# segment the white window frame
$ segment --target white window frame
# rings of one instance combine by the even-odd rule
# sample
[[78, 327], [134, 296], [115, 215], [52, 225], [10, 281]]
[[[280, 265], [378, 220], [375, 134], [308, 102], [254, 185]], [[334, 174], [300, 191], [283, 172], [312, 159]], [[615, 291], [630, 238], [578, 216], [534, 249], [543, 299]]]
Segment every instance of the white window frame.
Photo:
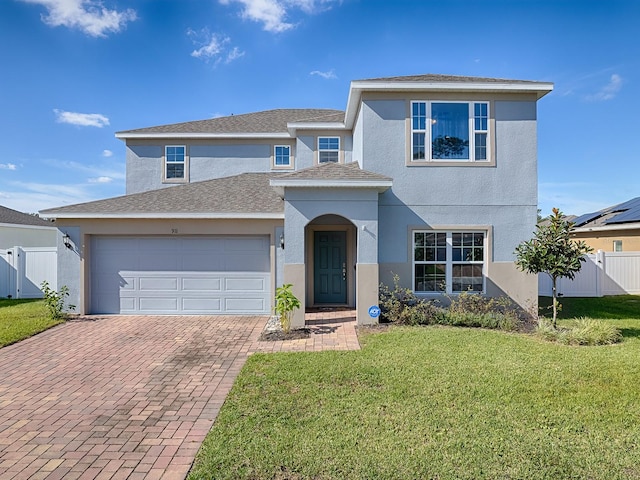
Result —
[[613, 240], [613, 252], [622, 252], [623, 250], [623, 241], [621, 240]]
[[[437, 163], [460, 164], [470, 163], [483, 164], [489, 163], [492, 158], [491, 143], [491, 103], [487, 101], [434, 100], [415, 100], [410, 102], [410, 145], [409, 158], [411, 164]], [[432, 158], [432, 108], [433, 104], [452, 104], [454, 103], [468, 105], [469, 139], [469, 143], [468, 147], [469, 155], [469, 159], [456, 159], [452, 158], [438, 159]], [[424, 135], [424, 140], [425, 158], [421, 159], [414, 159], [414, 134], [419, 134]], [[425, 128], [414, 128], [414, 105], [425, 105]], [[476, 159], [476, 134], [485, 136], [486, 158], [480, 159]], [[486, 122], [486, 128], [476, 128], [475, 105], [486, 105], [486, 114], [477, 118]]]
[[[274, 145], [273, 156], [273, 168], [287, 168], [292, 166], [292, 149], [291, 145], [285, 145]], [[277, 152], [278, 148], [284, 148], [288, 149], [288, 157], [287, 155], [288, 162], [285, 164], [278, 164], [277, 161], [278, 157]]]
[[[340, 163], [340, 150], [341, 138], [338, 136], [318, 136], [317, 140], [318, 164], [326, 163]], [[337, 140], [338, 144], [337, 148], [333, 149], [334, 148], [325, 148], [321, 149], [320, 142], [324, 139], [332, 140], [333, 139]], [[323, 153], [335, 154], [336, 158], [335, 162], [329, 160], [321, 161], [322, 152]]]
[[[471, 293], [486, 294], [486, 270], [488, 250], [488, 232], [484, 230], [474, 229], [455, 230], [411, 230], [411, 237], [412, 281], [412, 289], [415, 294], [420, 295], [435, 295], [448, 294], [457, 295], [464, 291], [453, 291], [453, 267], [456, 265], [480, 265], [482, 269], [482, 291], [470, 290]], [[453, 249], [458, 247], [453, 247], [453, 234], [483, 234], [482, 251], [482, 260], [458, 261], [453, 261]], [[433, 234], [446, 234], [446, 239], [445, 243], [446, 253], [445, 260], [438, 260], [436, 255], [436, 260], [416, 260], [416, 233]], [[416, 265], [435, 265], [438, 264], [445, 264], [445, 289], [432, 291], [416, 290]]]
[[[164, 162], [163, 169], [163, 180], [168, 183], [175, 182], [186, 182], [188, 178], [188, 160], [187, 145], [164, 145], [164, 154], [163, 158]], [[169, 161], [167, 152], [169, 148], [182, 148], [184, 152], [182, 162]], [[168, 171], [168, 166], [172, 164], [178, 164], [182, 163], [183, 167], [183, 177], [170, 177], [167, 175]]]

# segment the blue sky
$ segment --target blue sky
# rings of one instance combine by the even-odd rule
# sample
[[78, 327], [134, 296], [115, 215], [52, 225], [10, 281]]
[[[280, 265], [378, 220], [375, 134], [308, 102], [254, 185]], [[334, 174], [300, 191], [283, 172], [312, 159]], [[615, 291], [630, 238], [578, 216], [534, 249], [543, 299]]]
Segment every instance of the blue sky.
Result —
[[0, 159], [0, 205], [26, 212], [125, 194], [125, 145], [114, 137], [116, 131], [277, 108], [345, 108], [350, 80], [388, 76], [433, 73], [480, 76], [553, 82], [556, 89], [538, 103], [539, 206], [545, 216], [556, 206], [568, 214], [584, 214], [640, 195], [640, 153], [629, 140], [640, 137], [640, 36], [640, 1], [629, 0], [191, 0], [0, 0], [0, 130], [3, 143]]

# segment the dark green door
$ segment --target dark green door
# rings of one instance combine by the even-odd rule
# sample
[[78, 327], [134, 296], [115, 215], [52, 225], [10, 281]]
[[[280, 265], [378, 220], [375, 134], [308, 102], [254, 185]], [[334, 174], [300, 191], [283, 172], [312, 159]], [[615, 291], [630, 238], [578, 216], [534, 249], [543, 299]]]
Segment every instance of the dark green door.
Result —
[[314, 236], [314, 300], [316, 304], [347, 304], [346, 253], [346, 231], [315, 231]]

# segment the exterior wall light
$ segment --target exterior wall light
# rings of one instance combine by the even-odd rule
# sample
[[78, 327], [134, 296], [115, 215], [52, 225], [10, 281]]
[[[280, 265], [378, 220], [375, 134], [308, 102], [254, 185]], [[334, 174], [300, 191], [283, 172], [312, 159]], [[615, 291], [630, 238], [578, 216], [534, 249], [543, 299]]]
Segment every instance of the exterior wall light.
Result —
[[64, 233], [63, 238], [63, 243], [67, 249], [72, 249], [72, 246], [70, 238], [68, 234], [66, 233]]
[[280, 247], [283, 251], [285, 247], [284, 234], [285, 233], [281, 233], [280, 236]]

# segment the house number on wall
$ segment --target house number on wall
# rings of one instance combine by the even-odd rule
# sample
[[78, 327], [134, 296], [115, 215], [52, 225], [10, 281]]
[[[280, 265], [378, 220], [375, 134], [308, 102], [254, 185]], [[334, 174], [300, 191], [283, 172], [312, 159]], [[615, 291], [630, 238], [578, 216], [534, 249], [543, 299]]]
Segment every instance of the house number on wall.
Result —
[[172, 234], [178, 234], [178, 229], [176, 228], [172, 228], [171, 231]]

